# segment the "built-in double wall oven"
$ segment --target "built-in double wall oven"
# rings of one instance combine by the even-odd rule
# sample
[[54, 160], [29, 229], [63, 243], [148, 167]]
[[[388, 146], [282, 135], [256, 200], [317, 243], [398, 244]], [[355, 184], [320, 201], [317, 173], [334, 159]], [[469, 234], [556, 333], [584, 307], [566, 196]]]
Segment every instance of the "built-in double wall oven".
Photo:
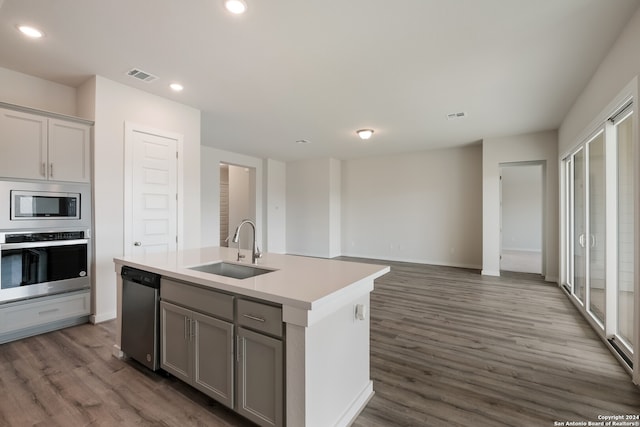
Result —
[[73, 183], [54, 183], [23, 181], [0, 181], [0, 303], [90, 288], [91, 248], [91, 196], [89, 184]]

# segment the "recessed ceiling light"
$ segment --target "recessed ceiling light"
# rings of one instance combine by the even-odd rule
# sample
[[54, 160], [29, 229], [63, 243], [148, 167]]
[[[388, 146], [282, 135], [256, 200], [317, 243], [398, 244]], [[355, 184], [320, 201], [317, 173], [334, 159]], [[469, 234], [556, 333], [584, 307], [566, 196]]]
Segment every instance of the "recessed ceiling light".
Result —
[[362, 140], [366, 140], [370, 139], [374, 132], [374, 130], [370, 129], [362, 129], [355, 131]]
[[243, 0], [225, 0], [225, 8], [230, 12], [234, 14], [240, 14], [244, 13], [247, 9], [247, 5], [245, 1]]
[[311, 142], [311, 141], [304, 139], [299, 139], [301, 140], [297, 140], [296, 143], [301, 144], [310, 144]]
[[168, 86], [174, 91], [179, 92], [183, 90], [184, 88], [181, 84], [177, 83], [172, 83]]
[[20, 32], [26, 36], [32, 38], [40, 38], [44, 36], [43, 32], [34, 27], [23, 25], [21, 25], [17, 27]]

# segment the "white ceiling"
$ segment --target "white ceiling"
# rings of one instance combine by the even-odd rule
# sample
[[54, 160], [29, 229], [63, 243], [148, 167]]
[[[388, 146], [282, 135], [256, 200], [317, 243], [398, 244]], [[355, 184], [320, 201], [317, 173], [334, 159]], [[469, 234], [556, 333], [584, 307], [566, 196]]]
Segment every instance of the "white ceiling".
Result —
[[[217, 0], [0, 0], [0, 66], [75, 87], [94, 74], [202, 109], [202, 144], [240, 153], [283, 160], [317, 157], [354, 158], [469, 144], [482, 139], [557, 128], [638, 5], [640, 0], [246, 0], [249, 8], [244, 16], [231, 16]], [[24, 22], [40, 27], [47, 36], [37, 41], [24, 39], [14, 28]], [[134, 66], [160, 77], [152, 83], [139, 82], [124, 74]], [[375, 128], [374, 137], [366, 143], [355, 137], [356, 128]], [[186, 88], [181, 94], [172, 93], [166, 85], [179, 80]], [[463, 111], [468, 118], [449, 121], [446, 114]], [[296, 144], [299, 139], [310, 140], [311, 144]]]

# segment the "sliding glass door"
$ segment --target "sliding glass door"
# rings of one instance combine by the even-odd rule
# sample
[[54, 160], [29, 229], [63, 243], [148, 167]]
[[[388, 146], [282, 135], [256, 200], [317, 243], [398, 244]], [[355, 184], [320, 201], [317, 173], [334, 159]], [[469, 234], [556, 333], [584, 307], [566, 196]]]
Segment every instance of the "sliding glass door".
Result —
[[613, 121], [617, 152], [617, 275], [618, 281], [616, 306], [617, 310], [617, 327], [615, 333], [616, 337], [622, 342], [626, 350], [631, 354], [633, 349], [634, 289], [634, 171], [633, 165], [634, 153], [632, 139], [632, 110], [628, 110], [617, 116]]
[[604, 132], [600, 132], [572, 155], [568, 162], [570, 169], [570, 178], [569, 187], [571, 214], [569, 220], [571, 224], [571, 265], [570, 272], [571, 276], [572, 294], [598, 322], [600, 326], [604, 325], [606, 307], [605, 302], [606, 262], [605, 239], [605, 159]]
[[634, 247], [634, 175], [635, 159], [632, 122], [634, 107], [630, 104], [615, 113], [587, 140], [563, 161], [565, 185], [566, 274], [565, 283], [576, 303], [592, 321], [593, 326], [630, 360], [633, 354], [634, 340], [634, 262], [635, 258]]
[[574, 154], [572, 159], [573, 171], [572, 177], [573, 181], [572, 191], [573, 201], [572, 206], [573, 216], [572, 220], [573, 224], [573, 237], [572, 241], [573, 245], [572, 251], [573, 255], [572, 281], [573, 287], [572, 293], [583, 305], [584, 303], [586, 284], [586, 245], [585, 240], [586, 232], [585, 209], [586, 205], [585, 200], [585, 161], [584, 148], [582, 148]]
[[604, 327], [605, 317], [605, 268], [605, 254], [606, 233], [605, 210], [606, 206], [605, 193], [605, 157], [604, 132], [601, 132], [587, 144], [588, 152], [588, 214], [589, 222], [588, 233], [584, 243], [588, 248], [589, 259], [588, 266], [588, 276], [589, 302], [588, 309], [590, 313], [598, 322], [599, 326]]

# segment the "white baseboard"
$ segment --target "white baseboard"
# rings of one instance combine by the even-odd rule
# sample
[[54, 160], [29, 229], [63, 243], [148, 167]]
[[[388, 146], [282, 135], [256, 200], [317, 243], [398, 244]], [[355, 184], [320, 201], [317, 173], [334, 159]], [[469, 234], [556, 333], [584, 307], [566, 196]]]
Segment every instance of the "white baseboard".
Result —
[[115, 319], [117, 317], [117, 313], [118, 312], [115, 311], [111, 312], [96, 314], [92, 314], [89, 319], [91, 323], [95, 324]]
[[119, 359], [123, 359], [124, 358], [124, 354], [120, 348], [120, 346], [116, 344], [114, 344], [112, 350], [112, 356], [113, 356]]
[[502, 250], [503, 254], [505, 252], [521, 252], [533, 254], [542, 254], [542, 251], [537, 249], [517, 248], [507, 248], [503, 247]]
[[487, 270], [483, 269], [481, 272], [481, 275], [491, 276], [495, 276], [499, 277], [500, 275], [500, 271], [491, 270]]
[[339, 256], [358, 258], [370, 259], [383, 261], [402, 262], [429, 265], [449, 267], [472, 269], [480, 270], [482, 266], [475, 264], [460, 263], [452, 262], [448, 262], [429, 260], [403, 257], [377, 256], [369, 254], [343, 253]]
[[336, 427], [345, 427], [350, 426], [366, 406], [371, 399], [375, 393], [373, 390], [373, 382], [369, 381], [367, 385], [359, 394], [339, 420], [335, 424]]

